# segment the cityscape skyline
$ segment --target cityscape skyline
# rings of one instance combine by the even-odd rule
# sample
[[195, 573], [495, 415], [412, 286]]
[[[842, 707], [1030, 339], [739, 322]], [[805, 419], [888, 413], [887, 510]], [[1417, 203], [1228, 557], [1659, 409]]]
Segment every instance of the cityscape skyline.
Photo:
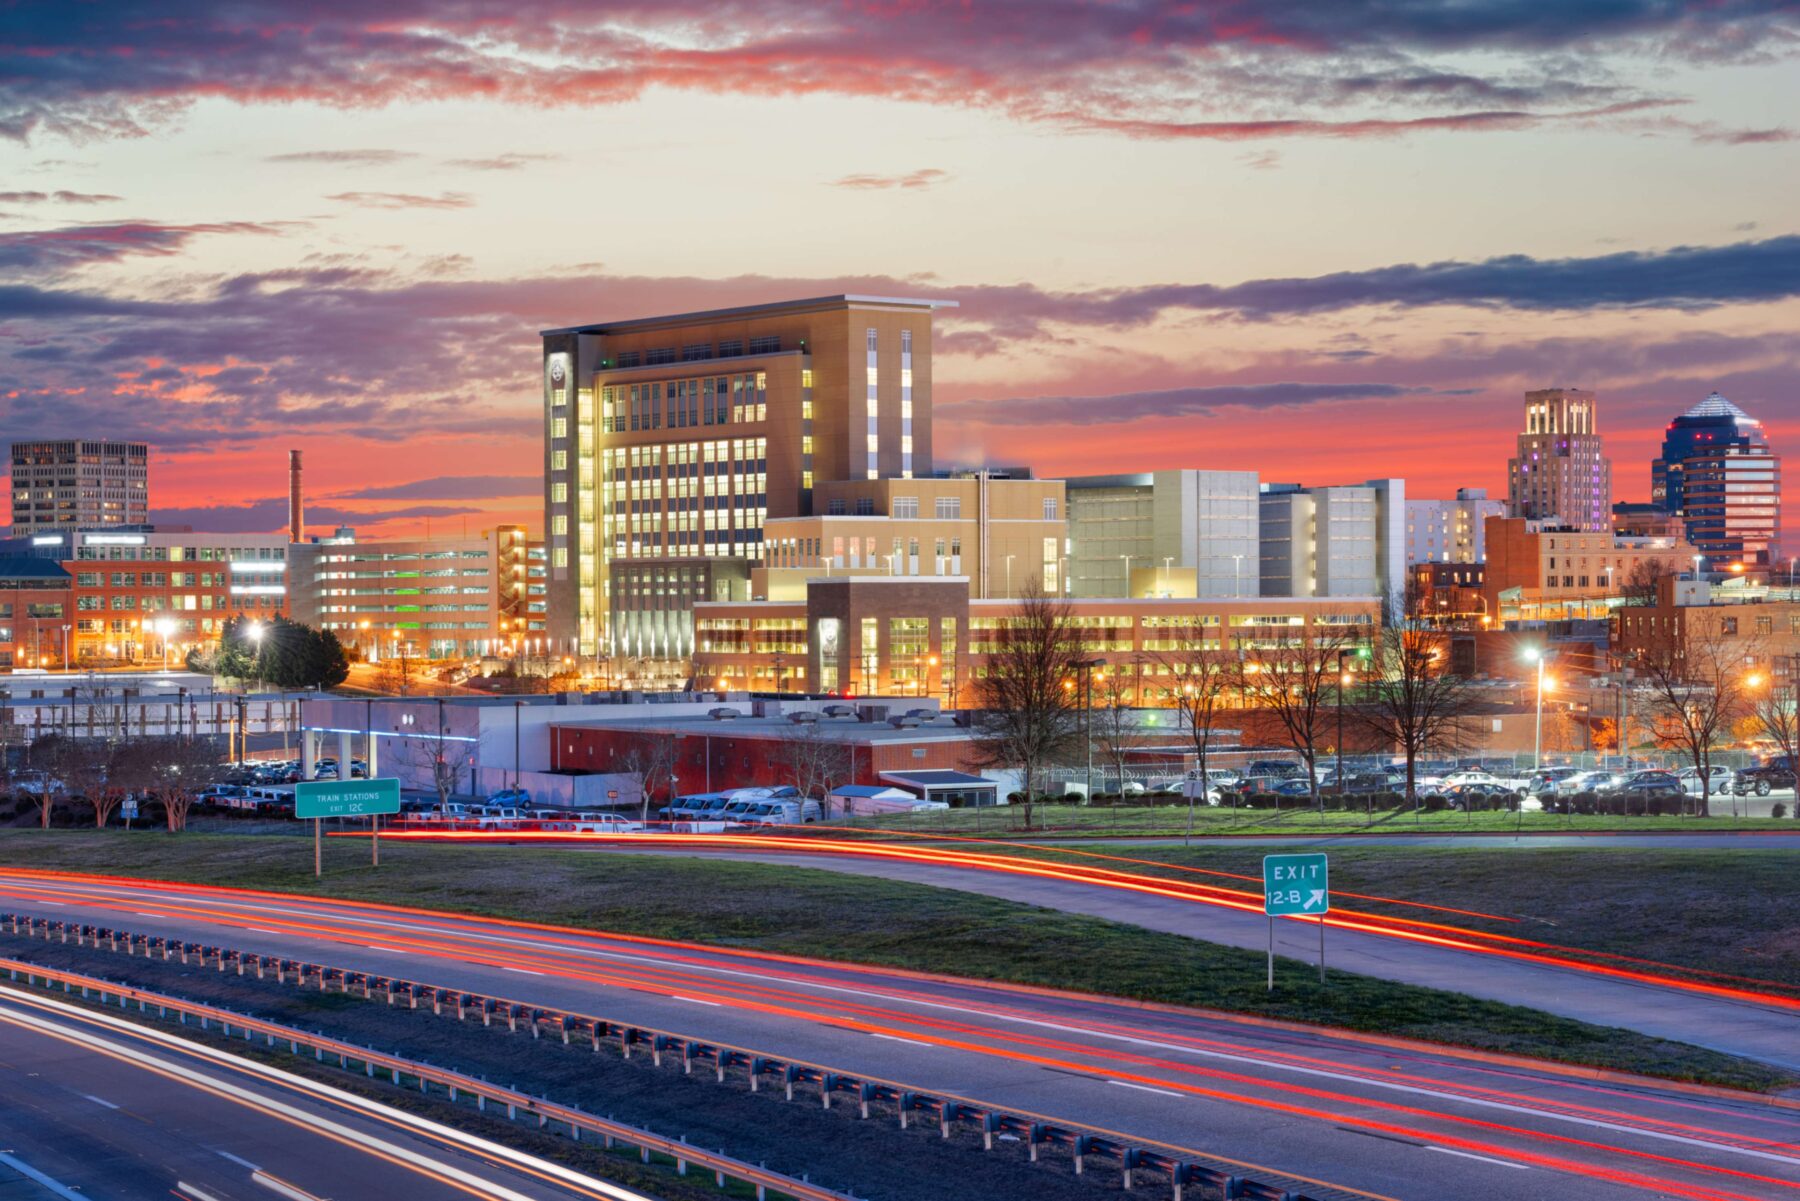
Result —
[[[1794, 134], [1767, 117], [1796, 107], [1777, 9], [1743, 3], [1686, 12], [1649, 4], [1432, 18], [1375, 5], [1361, 22], [1316, 12], [1207, 14], [1133, 4], [1034, 21], [1020, 5], [984, 6], [981, 15], [841, 13], [782, 6], [774, 23], [693, 28], [678, 8], [595, 16], [550, 4], [531, 7], [551, 46], [498, 19], [468, 15], [449, 37], [418, 14], [322, 15], [300, 45], [274, 20], [270, 54], [248, 35], [258, 21], [200, 4], [155, 35], [80, 9], [21, 15], [21, 61], [75, 63], [62, 75], [26, 68], [0, 88], [4, 303], [0, 413], [12, 438], [54, 438], [92, 427], [153, 443], [160, 520], [224, 530], [279, 530], [285, 515], [283, 450], [306, 451], [315, 531], [343, 522], [380, 534], [532, 520], [538, 510], [537, 329], [845, 291], [947, 298], [936, 383], [939, 463], [1026, 462], [1044, 477], [1252, 465], [1268, 480], [1400, 477], [1419, 498], [1476, 486], [1502, 496], [1517, 398], [1527, 390], [1576, 386], [1600, 396], [1619, 500], [1648, 500], [1650, 463], [1667, 422], [1716, 390], [1761, 421], [1777, 448], [1796, 442], [1794, 323], [1800, 241], [1787, 200]], [[164, 70], [91, 70], [166, 35]], [[802, 161], [770, 171], [765, 143], [805, 134]], [[871, 70], [897, 36], [911, 72]], [[745, 67], [774, 57], [787, 64], [778, 82]], [[1546, 180], [1580, 200], [1545, 203]], [[395, 39], [374, 50], [362, 23]]]

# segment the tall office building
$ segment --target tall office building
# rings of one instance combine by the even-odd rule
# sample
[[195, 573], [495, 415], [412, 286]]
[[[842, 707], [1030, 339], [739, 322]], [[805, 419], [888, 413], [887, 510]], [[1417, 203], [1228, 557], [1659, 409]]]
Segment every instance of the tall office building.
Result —
[[1263, 596], [1300, 597], [1371, 597], [1398, 604], [1406, 587], [1405, 481], [1400, 479], [1379, 479], [1359, 485], [1308, 487], [1292, 484], [1263, 484], [1260, 505], [1260, 583]]
[[543, 331], [549, 634], [588, 655], [675, 662], [693, 653], [692, 604], [747, 597], [749, 566], [763, 559], [765, 521], [811, 514], [814, 482], [919, 477], [932, 473], [931, 342], [933, 312], [948, 302], [904, 298], [840, 295]]
[[1487, 517], [1504, 515], [1505, 506], [1501, 502], [1489, 499], [1485, 489], [1459, 488], [1453, 500], [1407, 499], [1406, 504], [1407, 563], [1412, 564], [1435, 563], [1481, 563], [1485, 558], [1485, 522]]
[[1509, 515], [1588, 532], [1608, 531], [1611, 525], [1611, 464], [1604, 454], [1597, 423], [1597, 403], [1594, 393], [1574, 388], [1556, 388], [1525, 393], [1525, 428], [1517, 437], [1517, 452], [1509, 462]]
[[1669, 424], [1660, 457], [1652, 462], [1652, 501], [1664, 512], [1682, 519], [1689, 541], [1708, 558], [1750, 565], [1767, 564], [1779, 559], [1780, 459], [1771, 448], [1761, 423], [1715, 391]]
[[1130, 572], [1169, 567], [1193, 573], [1193, 594], [1201, 598], [1259, 595], [1259, 480], [1256, 472], [1182, 469], [1137, 474], [1078, 477], [1066, 481], [1069, 528], [1071, 592], [1075, 597], [1124, 597], [1133, 595]]
[[111, 526], [148, 524], [147, 464], [148, 444], [140, 442], [54, 440], [11, 443], [11, 501], [13, 534], [20, 536], [57, 529], [95, 529]]

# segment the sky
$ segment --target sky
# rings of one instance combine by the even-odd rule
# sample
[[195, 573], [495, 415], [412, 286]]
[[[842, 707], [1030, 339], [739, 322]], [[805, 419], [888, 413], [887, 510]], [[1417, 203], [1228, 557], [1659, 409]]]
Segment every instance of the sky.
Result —
[[[1577, 385], [1597, 392], [1619, 500], [1643, 500], [1665, 423], [1716, 389], [1764, 422], [1779, 451], [1800, 445], [1800, 4], [1761, 0], [1182, 1], [680, 0], [329, 0], [325, 2], [14, 0], [0, 26], [0, 429], [6, 439], [102, 435], [150, 441], [153, 517], [212, 530], [277, 530], [285, 524], [286, 450], [306, 451], [309, 528], [398, 534], [541, 522], [540, 328], [846, 291], [948, 298], [934, 347], [938, 465], [1027, 464], [1044, 477], [1179, 467], [1253, 468], [1269, 481], [1327, 484], [1401, 475], [1415, 497], [1481, 486], [1500, 496], [1525, 389]], [[1784, 523], [1800, 550], [1800, 488], [1790, 488]]]

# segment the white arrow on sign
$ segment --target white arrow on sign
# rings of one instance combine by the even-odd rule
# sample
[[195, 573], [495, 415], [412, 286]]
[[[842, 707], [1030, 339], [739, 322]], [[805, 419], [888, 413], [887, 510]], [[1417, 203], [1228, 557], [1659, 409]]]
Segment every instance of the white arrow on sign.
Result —
[[1322, 906], [1325, 899], [1325, 891], [1316, 889], [1310, 891], [1310, 895], [1305, 907], [1309, 909]]

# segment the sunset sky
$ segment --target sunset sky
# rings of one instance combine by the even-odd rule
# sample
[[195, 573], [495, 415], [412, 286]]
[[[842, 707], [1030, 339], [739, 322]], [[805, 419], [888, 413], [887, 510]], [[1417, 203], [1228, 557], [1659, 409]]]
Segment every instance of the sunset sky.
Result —
[[[1027, 463], [1043, 476], [1174, 467], [1254, 468], [1267, 480], [1332, 483], [1398, 474], [1416, 497], [1477, 485], [1499, 494], [1524, 389], [1561, 384], [1596, 389], [1620, 499], [1646, 499], [1651, 459], [1666, 421], [1716, 389], [1765, 422], [1783, 452], [1800, 442], [1800, 8], [1751, 0], [1142, 2], [856, 3], [520, 0], [55, 2], [0, 8], [0, 427], [6, 438], [109, 435], [150, 441], [154, 516], [216, 530], [277, 530], [285, 521], [285, 450], [306, 450], [311, 524], [396, 532], [540, 520], [539, 328], [850, 290], [955, 299], [935, 347], [938, 464]], [[1800, 549], [1795, 485], [1786, 512], [1789, 549]]]

